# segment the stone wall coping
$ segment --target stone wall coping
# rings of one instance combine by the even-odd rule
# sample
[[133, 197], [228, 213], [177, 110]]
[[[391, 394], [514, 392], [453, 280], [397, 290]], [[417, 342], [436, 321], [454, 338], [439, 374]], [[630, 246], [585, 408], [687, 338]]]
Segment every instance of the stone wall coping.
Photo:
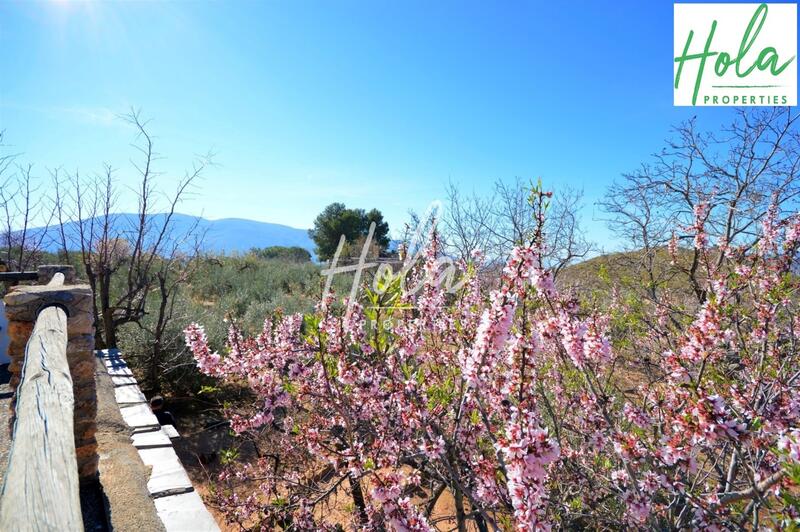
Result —
[[55, 273], [63, 273], [65, 277], [64, 282], [69, 285], [75, 282], [76, 276], [75, 268], [70, 265], [39, 265], [37, 270], [38, 272], [38, 281], [40, 284], [44, 284], [48, 283]]
[[70, 285], [54, 287], [43, 285], [23, 285], [14, 287], [5, 295], [4, 300], [6, 308], [6, 315], [9, 320], [33, 322], [41, 309], [47, 306], [55, 304], [64, 307], [69, 317], [71, 317], [80, 312], [91, 312], [93, 298], [93, 294], [89, 285]]

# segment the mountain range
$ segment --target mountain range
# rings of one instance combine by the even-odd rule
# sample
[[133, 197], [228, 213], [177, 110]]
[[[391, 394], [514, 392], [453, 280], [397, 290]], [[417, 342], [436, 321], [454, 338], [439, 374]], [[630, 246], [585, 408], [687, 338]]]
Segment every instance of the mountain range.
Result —
[[[171, 222], [174, 235], [184, 235], [196, 221], [198, 231], [205, 234], [203, 241], [203, 251], [215, 253], [243, 253], [254, 247], [262, 248], [272, 246], [299, 246], [314, 254], [314, 242], [309, 238], [307, 230], [284, 225], [237, 218], [230, 218], [211, 220], [183, 214], [174, 214]], [[138, 214], [122, 213], [112, 215], [112, 234], [135, 234], [134, 230], [138, 223]], [[59, 247], [59, 236], [58, 227], [29, 229], [29, 231], [37, 240], [42, 231], [46, 231], [43, 241], [43, 247], [49, 251], [57, 251]], [[64, 223], [64, 230], [68, 241], [78, 241], [77, 236], [79, 232], [77, 222]], [[151, 214], [150, 216], [155, 226], [160, 227], [166, 214]]]

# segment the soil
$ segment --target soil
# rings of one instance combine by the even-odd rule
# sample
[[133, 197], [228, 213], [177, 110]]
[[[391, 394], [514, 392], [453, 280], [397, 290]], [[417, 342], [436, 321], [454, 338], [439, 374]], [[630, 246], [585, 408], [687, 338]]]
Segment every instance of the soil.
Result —
[[[216, 407], [212, 403], [192, 398], [170, 398], [167, 407], [176, 419], [176, 426], [181, 437], [173, 442], [176, 452], [190, 477], [196, 490], [201, 496], [223, 532], [241, 532], [240, 526], [233, 524], [226, 524], [224, 514], [215, 505], [209, 489], [222, 467], [219, 458], [221, 450], [234, 447], [236, 442], [231, 435], [227, 424]], [[345, 530], [352, 530], [352, 515], [349, 510], [354, 505], [346, 489], [338, 489], [334, 496], [332, 504], [324, 509], [326, 521], [342, 524]], [[456, 528], [454, 498], [447, 490], [440, 497], [431, 516], [431, 521], [439, 531], [451, 531]], [[241, 460], [248, 460], [248, 450], [246, 446], [239, 449]], [[469, 531], [477, 530], [470, 521], [467, 527]]]

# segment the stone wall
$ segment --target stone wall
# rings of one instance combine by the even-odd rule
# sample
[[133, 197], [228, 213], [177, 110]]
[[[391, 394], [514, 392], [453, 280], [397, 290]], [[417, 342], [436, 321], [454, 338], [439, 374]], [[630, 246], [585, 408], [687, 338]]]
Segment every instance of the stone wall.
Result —
[[7, 331], [7, 320], [5, 316], [5, 306], [1, 299], [0, 302], [0, 364], [6, 364], [10, 362], [7, 353], [8, 338]]
[[9, 367], [12, 389], [16, 389], [20, 379], [20, 372], [24, 361], [25, 349], [39, 311], [46, 306], [57, 305], [66, 310], [68, 329], [67, 358], [73, 383], [74, 399], [74, 419], [75, 441], [79, 475], [82, 480], [94, 479], [97, 474], [97, 443], [95, 438], [97, 403], [94, 373], [95, 369], [94, 350], [94, 322], [92, 306], [93, 295], [89, 286], [84, 284], [73, 284], [75, 279], [74, 269], [69, 266], [42, 266], [39, 270], [39, 283], [47, 283], [57, 271], [65, 274], [65, 286], [23, 285], [12, 287], [4, 298], [9, 340], [8, 353], [11, 360]]

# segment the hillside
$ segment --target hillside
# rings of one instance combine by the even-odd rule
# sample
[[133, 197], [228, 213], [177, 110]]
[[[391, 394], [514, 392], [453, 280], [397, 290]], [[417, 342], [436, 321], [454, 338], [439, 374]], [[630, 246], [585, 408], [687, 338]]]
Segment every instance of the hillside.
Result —
[[[245, 252], [254, 247], [283, 246], [297, 246], [306, 249], [313, 254], [314, 245], [305, 230], [284, 225], [236, 218], [210, 220], [183, 214], [174, 214], [173, 219], [174, 234], [184, 235], [196, 221], [198, 232], [205, 234], [203, 241], [203, 250], [212, 253], [224, 253], [228, 254]], [[132, 233], [138, 222], [138, 215], [129, 213], [113, 214], [114, 233]], [[47, 251], [55, 252], [59, 249], [58, 227], [48, 227], [44, 242], [44, 246]], [[76, 222], [70, 222], [64, 225], [67, 239], [77, 242], [78, 226]], [[165, 214], [151, 214], [155, 225], [159, 225]], [[44, 229], [37, 228], [29, 231], [35, 235]]]
[[[648, 255], [642, 250], [629, 250], [603, 254], [571, 265], [562, 270], [557, 283], [563, 288], [569, 288], [599, 297], [608, 295], [613, 286], [619, 289], [634, 286], [643, 286], [650, 282], [644, 269], [649, 260]], [[655, 282], [662, 287], [668, 287], [675, 291], [688, 290], [688, 276], [686, 272], [690, 266], [694, 251], [681, 247], [677, 251], [677, 265], [672, 264], [672, 260], [666, 248], [657, 248], [652, 257], [653, 270], [655, 277]]]

